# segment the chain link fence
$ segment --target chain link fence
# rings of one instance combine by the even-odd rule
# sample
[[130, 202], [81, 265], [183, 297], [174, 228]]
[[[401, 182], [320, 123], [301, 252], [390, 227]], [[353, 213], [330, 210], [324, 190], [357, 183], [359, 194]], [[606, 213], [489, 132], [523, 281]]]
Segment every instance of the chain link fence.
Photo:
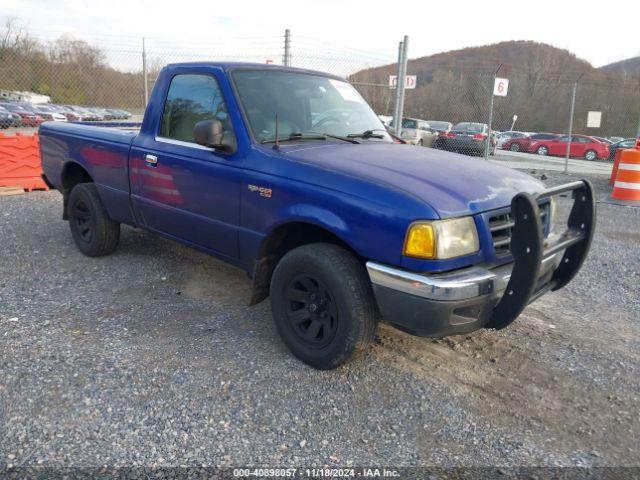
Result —
[[[145, 107], [145, 92], [150, 92], [160, 69], [168, 63], [192, 61], [237, 61], [282, 64], [328, 72], [348, 78], [379, 115], [393, 116], [396, 92], [389, 87], [389, 76], [397, 74], [395, 49], [390, 47], [387, 53], [363, 51], [304, 36], [289, 36], [288, 57], [285, 53], [285, 35], [259, 37], [171, 39], [116, 36], [97, 36], [79, 40], [59, 32], [28, 32], [9, 21], [0, 32], [0, 102], [41, 102], [43, 98], [53, 104], [128, 110], [138, 120]], [[497, 75], [509, 79], [508, 96], [493, 96], [494, 77], [497, 65], [441, 65], [433, 62], [429, 68], [419, 67], [416, 60], [411, 60], [406, 73], [417, 75], [417, 87], [405, 91], [404, 116], [452, 123], [467, 122], [490, 124], [494, 131], [509, 130], [563, 134], [568, 133], [573, 89], [577, 81], [572, 133], [608, 137], [632, 137], [637, 134], [640, 111], [640, 77], [607, 75], [600, 72], [585, 74], [578, 79], [578, 72], [558, 71], [515, 64], [503, 65]], [[601, 123], [597, 128], [587, 125], [588, 112], [601, 112]], [[488, 115], [493, 97], [492, 119]]]

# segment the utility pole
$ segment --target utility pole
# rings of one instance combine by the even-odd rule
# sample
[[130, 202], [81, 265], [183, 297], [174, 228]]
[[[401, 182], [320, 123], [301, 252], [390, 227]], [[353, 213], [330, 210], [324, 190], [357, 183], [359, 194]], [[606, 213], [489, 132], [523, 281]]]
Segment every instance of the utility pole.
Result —
[[286, 29], [285, 31], [284, 44], [283, 65], [286, 66], [291, 66], [291, 55], [290, 48], [291, 36], [290, 29]]
[[571, 145], [573, 124], [575, 105], [576, 95], [579, 82], [583, 75], [582, 72], [575, 81], [573, 86], [572, 93], [570, 111], [569, 125], [568, 132], [568, 139], [566, 148], [566, 152], [564, 169], [564, 173], [568, 175], [568, 164], [570, 156], [570, 149]]
[[488, 133], [484, 151], [484, 159], [488, 160], [490, 148], [491, 139], [492, 131], [492, 120], [494, 104], [494, 91], [496, 79], [498, 73], [502, 66], [502, 64], [500, 64], [494, 72], [492, 77], [492, 81], [490, 87], [489, 117], [488, 120]]
[[404, 109], [405, 87], [405, 79], [407, 71], [408, 57], [408, 45], [409, 37], [405, 35], [402, 42], [399, 45], [398, 68], [396, 87], [396, 107], [394, 117], [394, 125], [396, 134], [399, 138], [401, 136], [402, 122]]
[[146, 109], [148, 102], [148, 86], [147, 69], [145, 39], [143, 36], [142, 41], [142, 56], [143, 78], [144, 100], [144, 105]]

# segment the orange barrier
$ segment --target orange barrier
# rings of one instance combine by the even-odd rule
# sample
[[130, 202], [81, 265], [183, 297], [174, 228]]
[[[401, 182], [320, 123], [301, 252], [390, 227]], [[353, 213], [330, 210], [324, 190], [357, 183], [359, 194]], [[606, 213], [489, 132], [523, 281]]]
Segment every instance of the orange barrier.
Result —
[[632, 149], [626, 149], [622, 151], [611, 197], [612, 199], [624, 202], [625, 204], [640, 205], [640, 149], [634, 148]]
[[613, 166], [612, 171], [609, 182], [610, 185], [613, 185], [614, 182], [617, 174], [619, 162], [620, 160], [620, 156], [623, 150], [624, 149], [617, 149], [615, 153]]
[[37, 190], [48, 190], [47, 186], [41, 178], [42, 171], [39, 147], [38, 135], [25, 135], [17, 133], [13, 136], [8, 136], [0, 132], [0, 186], [16, 186], [21, 187], [28, 191]]

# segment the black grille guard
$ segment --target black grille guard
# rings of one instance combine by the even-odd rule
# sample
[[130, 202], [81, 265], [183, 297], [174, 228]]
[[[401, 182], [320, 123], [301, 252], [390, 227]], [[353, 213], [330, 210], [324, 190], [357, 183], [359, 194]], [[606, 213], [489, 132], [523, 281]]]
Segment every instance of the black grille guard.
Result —
[[[595, 202], [592, 185], [587, 179], [549, 188], [536, 195], [525, 193], [519, 193], [512, 199], [511, 206], [512, 217], [515, 222], [512, 233], [510, 247], [514, 260], [512, 273], [501, 300], [494, 308], [486, 327], [498, 329], [504, 328], [513, 322], [528, 304], [547, 292], [558, 290], [571, 281], [580, 269], [589, 251], [595, 227]], [[567, 223], [567, 229], [559, 240], [545, 248], [543, 230], [539, 215], [538, 201], [571, 191], [574, 201]], [[564, 254], [558, 266], [553, 272], [549, 281], [542, 285], [538, 285], [540, 268], [542, 260], [565, 249]]]

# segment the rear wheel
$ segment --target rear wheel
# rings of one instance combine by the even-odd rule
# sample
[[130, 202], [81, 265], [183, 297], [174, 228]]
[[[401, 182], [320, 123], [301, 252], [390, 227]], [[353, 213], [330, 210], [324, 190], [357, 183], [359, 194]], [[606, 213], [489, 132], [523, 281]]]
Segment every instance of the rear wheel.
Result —
[[584, 158], [587, 160], [592, 161], [597, 159], [597, 152], [593, 150], [586, 150]]
[[537, 154], [540, 155], [544, 156], [548, 154], [548, 147], [544, 146], [539, 146], [536, 151]]
[[420, 146], [424, 146], [424, 144], [423, 139], [420, 139], [417, 145]]
[[81, 183], [74, 186], [70, 193], [67, 208], [69, 224], [74, 241], [81, 252], [88, 256], [103, 256], [111, 253], [116, 249], [120, 234], [120, 224], [109, 217], [101, 201], [94, 183]]
[[278, 264], [273, 275], [270, 292], [273, 317], [278, 331], [284, 343], [297, 358], [317, 369], [334, 369], [365, 350], [373, 339], [377, 320], [377, 310], [369, 279], [364, 267], [355, 256], [339, 246], [322, 243], [317, 243], [296, 248], [285, 255]]

